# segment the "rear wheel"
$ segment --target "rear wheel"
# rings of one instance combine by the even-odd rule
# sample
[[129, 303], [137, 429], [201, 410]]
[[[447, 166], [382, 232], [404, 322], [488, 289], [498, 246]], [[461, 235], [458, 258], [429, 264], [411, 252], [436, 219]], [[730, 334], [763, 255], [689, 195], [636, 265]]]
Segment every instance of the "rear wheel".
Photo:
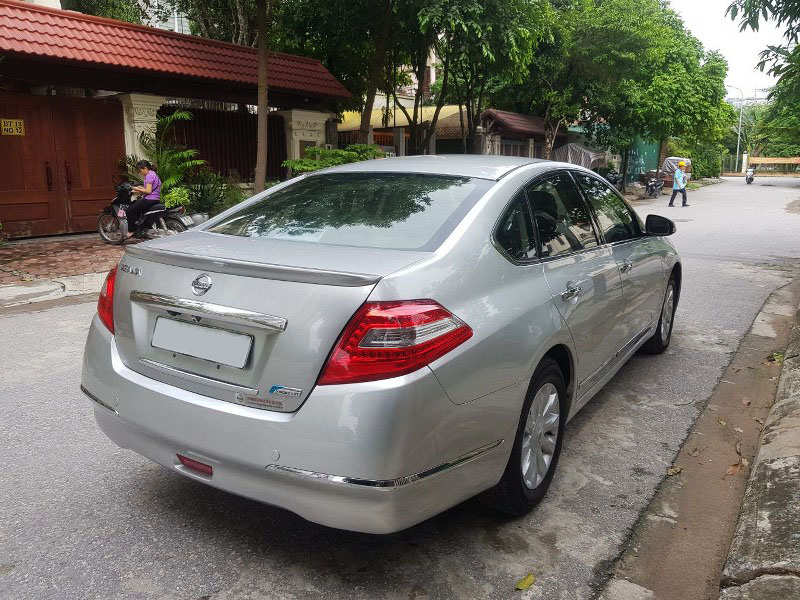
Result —
[[648, 354], [658, 354], [663, 352], [669, 347], [674, 321], [674, 315], [676, 307], [676, 281], [673, 275], [670, 279], [665, 294], [661, 313], [656, 331], [652, 337], [641, 347], [642, 351]]
[[510, 458], [500, 482], [493, 488], [483, 493], [479, 498], [486, 504], [501, 511], [518, 516], [524, 515], [539, 503], [545, 495], [552, 481], [560, 453], [566, 417], [566, 388], [562, 372], [555, 361], [548, 357], [541, 362], [534, 375], [522, 412]]
[[164, 220], [168, 235], [169, 234], [173, 234], [183, 232], [187, 230], [186, 226], [180, 219], [171, 217]]
[[98, 219], [98, 231], [101, 238], [107, 243], [115, 245], [119, 245], [123, 243], [127, 236], [127, 221], [119, 218], [115, 215], [108, 213], [102, 213]]

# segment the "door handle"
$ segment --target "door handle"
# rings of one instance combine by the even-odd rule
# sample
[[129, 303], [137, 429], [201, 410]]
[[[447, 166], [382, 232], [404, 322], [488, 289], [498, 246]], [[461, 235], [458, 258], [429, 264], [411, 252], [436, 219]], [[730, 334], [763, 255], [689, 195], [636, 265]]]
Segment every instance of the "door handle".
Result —
[[626, 260], [620, 265], [619, 269], [622, 274], [626, 273], [632, 270], [633, 266], [632, 262]]
[[52, 171], [49, 162], [45, 160], [46, 182], [48, 191], [52, 191], [53, 180], [52, 175]]
[[563, 301], [567, 301], [578, 296], [582, 292], [582, 287], [579, 285], [568, 283], [565, 291], [561, 293], [561, 298]]
[[72, 187], [72, 182], [71, 171], [68, 162], [65, 161], [64, 165], [65, 167], [67, 189], [71, 189]]

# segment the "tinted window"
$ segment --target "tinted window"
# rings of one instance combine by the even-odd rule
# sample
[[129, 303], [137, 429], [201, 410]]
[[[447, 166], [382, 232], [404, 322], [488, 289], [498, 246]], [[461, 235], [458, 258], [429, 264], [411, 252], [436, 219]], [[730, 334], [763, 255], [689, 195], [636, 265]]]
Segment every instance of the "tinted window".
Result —
[[527, 191], [539, 234], [542, 256], [556, 256], [597, 246], [597, 240], [588, 208], [575, 185], [567, 174], [559, 174], [539, 183], [531, 185]]
[[631, 211], [620, 198], [608, 185], [596, 178], [580, 173], [574, 173], [587, 197], [595, 213], [601, 231], [607, 243], [611, 243], [623, 241], [640, 236], [640, 231], [638, 223]]
[[495, 235], [498, 244], [503, 247], [513, 260], [523, 260], [535, 257], [535, 241], [532, 223], [524, 194], [520, 193], [502, 217]]
[[210, 228], [211, 232], [249, 237], [289, 240], [324, 244], [393, 249], [435, 250], [493, 182], [486, 180], [461, 177], [399, 173], [341, 173], [322, 175], [313, 175], [267, 195], [258, 201], [242, 208]]

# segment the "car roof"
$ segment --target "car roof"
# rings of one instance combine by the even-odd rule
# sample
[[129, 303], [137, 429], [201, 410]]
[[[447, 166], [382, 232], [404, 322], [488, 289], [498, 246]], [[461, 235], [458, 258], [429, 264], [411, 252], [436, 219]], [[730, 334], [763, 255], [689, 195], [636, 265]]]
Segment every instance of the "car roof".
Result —
[[498, 180], [513, 171], [523, 166], [540, 163], [544, 166], [554, 167], [560, 164], [546, 160], [494, 155], [431, 155], [385, 158], [345, 164], [316, 172], [322, 174], [352, 172], [388, 172], [432, 174], [471, 177], [493, 180]]

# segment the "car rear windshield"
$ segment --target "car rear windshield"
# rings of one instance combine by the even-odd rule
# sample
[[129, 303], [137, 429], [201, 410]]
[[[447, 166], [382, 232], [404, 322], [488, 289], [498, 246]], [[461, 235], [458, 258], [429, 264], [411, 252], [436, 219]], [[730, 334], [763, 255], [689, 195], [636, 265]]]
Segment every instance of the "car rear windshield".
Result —
[[483, 194], [492, 186], [492, 181], [474, 178], [408, 173], [341, 173], [313, 175], [274, 192], [232, 214], [207, 230], [213, 232], [247, 237], [276, 239], [355, 247], [429, 251], [435, 250], [444, 240]]

